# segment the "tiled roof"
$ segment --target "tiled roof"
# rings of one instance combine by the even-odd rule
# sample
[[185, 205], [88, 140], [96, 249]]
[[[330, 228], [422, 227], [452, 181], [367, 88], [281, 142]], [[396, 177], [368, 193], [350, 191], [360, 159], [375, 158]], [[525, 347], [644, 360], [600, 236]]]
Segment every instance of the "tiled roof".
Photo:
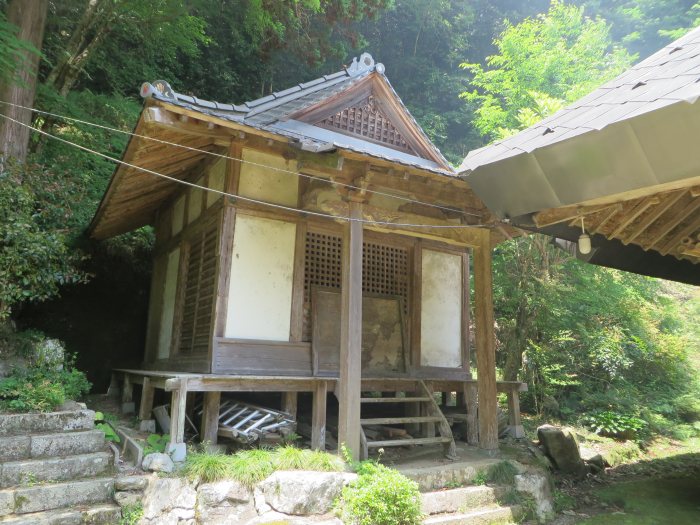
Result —
[[700, 28], [697, 28], [636, 65], [616, 78], [576, 102], [520, 133], [471, 152], [465, 158], [458, 171], [463, 172], [474, 171], [479, 167], [557, 143], [578, 135], [600, 130], [616, 123], [680, 102], [694, 103], [700, 96]]
[[355, 58], [350, 66], [342, 70], [242, 104], [231, 104], [209, 101], [174, 92], [166, 82], [160, 81], [143, 84], [140, 94], [145, 98], [150, 97], [206, 114], [284, 136], [299, 141], [304, 149], [311, 151], [326, 151], [337, 148], [344, 149], [454, 177], [448, 162], [425, 134], [411, 115], [416, 127], [433, 149], [441, 163], [426, 159], [374, 143], [289, 119], [289, 116], [346, 90], [372, 73], [380, 74], [409, 117], [410, 113], [403, 104], [384, 74], [384, 65], [375, 62], [369, 53], [363, 53], [359, 59]]

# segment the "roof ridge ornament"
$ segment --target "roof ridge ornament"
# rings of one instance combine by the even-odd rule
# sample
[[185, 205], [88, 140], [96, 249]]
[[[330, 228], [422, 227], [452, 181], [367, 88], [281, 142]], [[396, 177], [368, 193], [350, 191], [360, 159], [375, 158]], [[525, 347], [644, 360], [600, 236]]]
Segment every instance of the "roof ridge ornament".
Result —
[[176, 100], [176, 94], [167, 81], [163, 80], [157, 80], [152, 83], [146, 82], [142, 84], [140, 91], [142, 98], [150, 98], [154, 95], [159, 95], [172, 100]]
[[359, 58], [354, 57], [350, 66], [346, 68], [347, 71], [350, 76], [356, 76], [374, 69], [380, 73], [384, 73], [384, 65], [380, 63], [376, 63], [371, 54], [367, 52], [363, 52]]

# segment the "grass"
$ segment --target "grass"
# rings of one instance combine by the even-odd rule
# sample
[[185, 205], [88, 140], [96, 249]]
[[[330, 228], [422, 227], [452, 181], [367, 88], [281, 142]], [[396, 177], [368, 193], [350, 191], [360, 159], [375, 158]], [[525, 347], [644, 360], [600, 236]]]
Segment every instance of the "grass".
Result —
[[487, 482], [505, 485], [514, 483], [514, 478], [518, 473], [517, 469], [510, 461], [502, 461], [488, 467], [487, 472]]
[[240, 451], [232, 455], [200, 453], [189, 453], [182, 473], [190, 479], [205, 482], [210, 482], [228, 479], [235, 479], [247, 487], [251, 487], [266, 478], [276, 470], [306, 470], [330, 472], [342, 471], [346, 468], [344, 462], [337, 457], [325, 452], [308, 450], [290, 446], [284, 446], [269, 450], [257, 449]]

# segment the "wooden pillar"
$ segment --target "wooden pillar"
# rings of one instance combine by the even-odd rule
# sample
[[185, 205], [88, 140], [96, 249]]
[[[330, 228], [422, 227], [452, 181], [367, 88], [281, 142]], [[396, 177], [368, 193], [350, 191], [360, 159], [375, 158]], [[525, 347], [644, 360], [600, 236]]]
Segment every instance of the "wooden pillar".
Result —
[[466, 378], [471, 378], [471, 372], [470, 365], [471, 359], [470, 336], [471, 315], [470, 312], [470, 253], [468, 251], [462, 254], [462, 296], [461, 335], [462, 366], [466, 373]]
[[326, 420], [327, 385], [326, 381], [317, 381], [313, 396], [312, 415], [312, 425], [311, 448], [323, 451], [325, 450]]
[[478, 400], [477, 387], [475, 383], [464, 383], [464, 398], [466, 399], [467, 419], [467, 434], [466, 439], [468, 444], [473, 445], [478, 445], [479, 441], [477, 411]]
[[187, 394], [186, 379], [180, 379], [178, 387], [172, 390], [170, 413], [170, 444], [168, 452], [176, 450], [181, 451], [184, 457], [184, 445], [185, 421]]
[[284, 392], [282, 395], [282, 411], [290, 415], [295, 421], [297, 417], [298, 397], [298, 392]]
[[217, 443], [218, 436], [219, 418], [221, 392], [204, 392], [202, 419], [201, 438], [202, 442], [206, 442], [213, 445]]
[[[346, 223], [343, 239], [342, 262], [342, 292], [340, 357], [338, 390], [339, 412], [338, 438], [339, 446], [344, 445], [350, 452], [354, 460], [358, 460], [360, 455], [360, 409], [361, 375], [362, 309], [362, 267], [363, 233], [362, 223], [355, 220]], [[362, 218], [362, 205], [358, 202], [350, 201], [350, 218], [357, 219]]]
[[123, 414], [130, 414], [134, 413], [135, 409], [135, 405], [133, 401], [133, 386], [130, 375], [127, 373], [125, 373], [122, 387], [121, 396], [121, 410]]
[[477, 382], [479, 409], [478, 408], [479, 447], [486, 450], [498, 449], [497, 395], [495, 361], [495, 343], [493, 301], [492, 292], [492, 264], [490, 240], [490, 231], [486, 229], [480, 229], [480, 245], [473, 250], [475, 278], [476, 355], [477, 359]]
[[520, 413], [519, 394], [517, 389], [511, 389], [508, 393], [509, 426], [512, 437], [519, 439], [525, 437], [524, 428], [521, 421]]
[[153, 408], [154, 388], [151, 384], [151, 381], [149, 377], [143, 377], [142, 392], [138, 416], [141, 421], [152, 419], [151, 414]]

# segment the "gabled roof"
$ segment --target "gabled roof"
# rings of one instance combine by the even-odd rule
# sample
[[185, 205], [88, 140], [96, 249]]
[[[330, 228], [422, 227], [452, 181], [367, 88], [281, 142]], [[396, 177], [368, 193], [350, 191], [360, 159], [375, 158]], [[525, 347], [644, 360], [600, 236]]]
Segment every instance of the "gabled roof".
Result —
[[[314, 152], [344, 149], [447, 175], [455, 175], [449, 163], [422, 130], [403, 103], [384, 74], [385, 68], [367, 53], [363, 53], [358, 61], [356, 57], [350, 66], [342, 70], [242, 104], [223, 103], [205, 100], [176, 92], [164, 81], [143, 84], [141, 94], [145, 99], [149, 97], [202, 113], [284, 136], [300, 142], [302, 148]], [[296, 116], [322, 106], [329, 101], [343, 100], [344, 94], [351, 93], [369, 85], [375, 90], [381, 90], [391, 105], [398, 109], [392, 117], [402, 121], [390, 123], [403, 127], [412, 137], [418, 151], [403, 151], [390, 145], [375, 141], [313, 122], [308, 122]]]

